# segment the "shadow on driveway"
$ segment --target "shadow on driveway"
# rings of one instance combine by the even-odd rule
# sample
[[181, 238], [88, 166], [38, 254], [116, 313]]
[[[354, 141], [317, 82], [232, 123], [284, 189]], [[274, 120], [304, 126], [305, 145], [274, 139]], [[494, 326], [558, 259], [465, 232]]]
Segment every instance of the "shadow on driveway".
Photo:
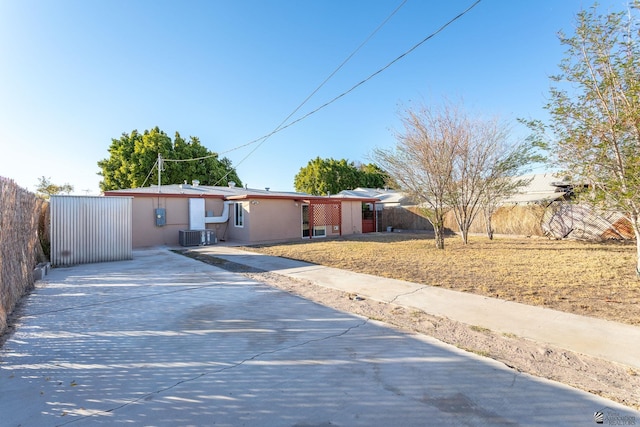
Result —
[[134, 260], [54, 269], [25, 302], [22, 319], [0, 352], [0, 413], [6, 426], [108, 425], [201, 426], [380, 426], [469, 425], [473, 426], [558, 425], [593, 425], [595, 410], [609, 417], [632, 417], [640, 423], [639, 414], [607, 400], [556, 383], [540, 380], [514, 371], [497, 362], [473, 355], [429, 338], [400, 332], [383, 324], [324, 307], [238, 275], [164, 250], [135, 251]]

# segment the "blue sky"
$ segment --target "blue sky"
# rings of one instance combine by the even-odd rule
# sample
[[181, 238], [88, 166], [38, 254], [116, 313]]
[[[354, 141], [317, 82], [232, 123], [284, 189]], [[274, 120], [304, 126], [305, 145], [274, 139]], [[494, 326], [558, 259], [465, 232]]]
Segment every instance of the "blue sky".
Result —
[[[400, 5], [403, 0], [203, 0], [170, 1], [152, 0], [0, 0], [0, 174], [33, 191], [41, 175], [58, 184], [70, 183], [78, 194], [99, 194], [98, 161], [107, 157], [111, 139], [136, 129], [140, 131], [158, 126], [172, 137], [177, 130], [184, 137], [196, 135], [207, 148], [229, 158], [248, 187], [292, 191], [294, 175], [315, 156], [367, 163], [373, 147], [392, 147], [402, 108], [413, 103], [438, 104], [445, 98], [462, 99], [467, 110], [488, 116], [498, 116], [514, 126], [512, 136], [520, 139], [526, 132], [515, 123], [517, 118], [547, 118], [543, 107], [551, 80], [565, 51], [556, 38], [558, 29], [571, 33], [576, 12], [593, 3], [580, 0], [484, 0], [449, 27], [377, 76], [319, 112], [274, 135], [244, 160], [256, 145], [229, 151], [272, 131]], [[473, 4], [474, 0], [407, 0], [397, 12], [291, 119], [308, 113], [374, 73]], [[600, 1], [601, 10], [622, 10], [627, 3], [622, 0]]]

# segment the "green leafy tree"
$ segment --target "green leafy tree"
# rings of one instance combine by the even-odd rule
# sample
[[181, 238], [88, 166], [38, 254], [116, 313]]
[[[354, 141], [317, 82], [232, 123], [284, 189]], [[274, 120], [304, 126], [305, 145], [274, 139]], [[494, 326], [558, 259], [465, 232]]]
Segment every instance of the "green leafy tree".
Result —
[[[158, 183], [158, 174], [160, 174], [161, 184], [177, 184], [185, 181], [199, 180], [202, 185], [224, 185], [231, 180], [242, 186], [241, 181], [228, 158], [220, 158], [202, 145], [197, 137], [190, 137], [188, 141], [182, 138], [177, 131], [173, 140], [157, 127], [140, 134], [136, 129], [129, 134], [123, 133], [119, 139], [113, 139], [108, 151], [110, 156], [98, 162], [103, 179], [100, 184], [101, 191], [119, 189], [134, 188]], [[164, 159], [161, 164], [157, 165], [159, 155]]]
[[74, 190], [73, 186], [67, 183], [61, 185], [57, 185], [52, 183], [50, 178], [43, 176], [38, 179], [38, 183], [36, 187], [36, 194], [40, 197], [48, 200], [51, 195], [64, 194], [70, 194]]
[[361, 164], [359, 168], [359, 181], [357, 186], [367, 188], [382, 188], [386, 186], [394, 188], [396, 186], [391, 181], [387, 173], [375, 164], [373, 162], [368, 164]]
[[375, 165], [371, 164], [356, 166], [354, 162], [349, 162], [344, 159], [337, 160], [332, 158], [324, 159], [318, 157], [308, 162], [307, 166], [301, 168], [299, 172], [294, 178], [294, 186], [297, 191], [317, 195], [337, 194], [341, 191], [358, 187], [367, 187], [380, 188], [384, 186], [387, 175]]
[[565, 57], [559, 65], [560, 73], [552, 77], [553, 85], [550, 92], [550, 99], [546, 107], [550, 114], [550, 124], [544, 124], [538, 121], [530, 123], [537, 137], [549, 151], [551, 163], [558, 167], [576, 183], [589, 184], [584, 199], [599, 208], [621, 212], [629, 219], [635, 233], [637, 245], [636, 273], [640, 277], [640, 46], [638, 12], [639, 2], [635, 0], [627, 11], [599, 13], [596, 5], [577, 14], [574, 34], [559, 33], [560, 43], [566, 47]]

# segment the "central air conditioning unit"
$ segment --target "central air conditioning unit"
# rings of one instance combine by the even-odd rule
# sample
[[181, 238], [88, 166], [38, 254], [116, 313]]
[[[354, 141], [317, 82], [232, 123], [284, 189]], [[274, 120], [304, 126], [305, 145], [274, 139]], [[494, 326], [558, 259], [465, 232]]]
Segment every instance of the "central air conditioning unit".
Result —
[[216, 244], [217, 240], [215, 230], [179, 230], [179, 244], [182, 246], [204, 246]]

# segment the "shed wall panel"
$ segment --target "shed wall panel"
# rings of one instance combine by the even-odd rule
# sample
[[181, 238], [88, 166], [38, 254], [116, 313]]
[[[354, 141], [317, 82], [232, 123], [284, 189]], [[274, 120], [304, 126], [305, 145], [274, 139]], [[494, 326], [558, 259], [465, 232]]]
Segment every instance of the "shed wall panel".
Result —
[[132, 197], [53, 196], [52, 196], [50, 201], [51, 235], [51, 264], [56, 265], [68, 265], [132, 259]]

